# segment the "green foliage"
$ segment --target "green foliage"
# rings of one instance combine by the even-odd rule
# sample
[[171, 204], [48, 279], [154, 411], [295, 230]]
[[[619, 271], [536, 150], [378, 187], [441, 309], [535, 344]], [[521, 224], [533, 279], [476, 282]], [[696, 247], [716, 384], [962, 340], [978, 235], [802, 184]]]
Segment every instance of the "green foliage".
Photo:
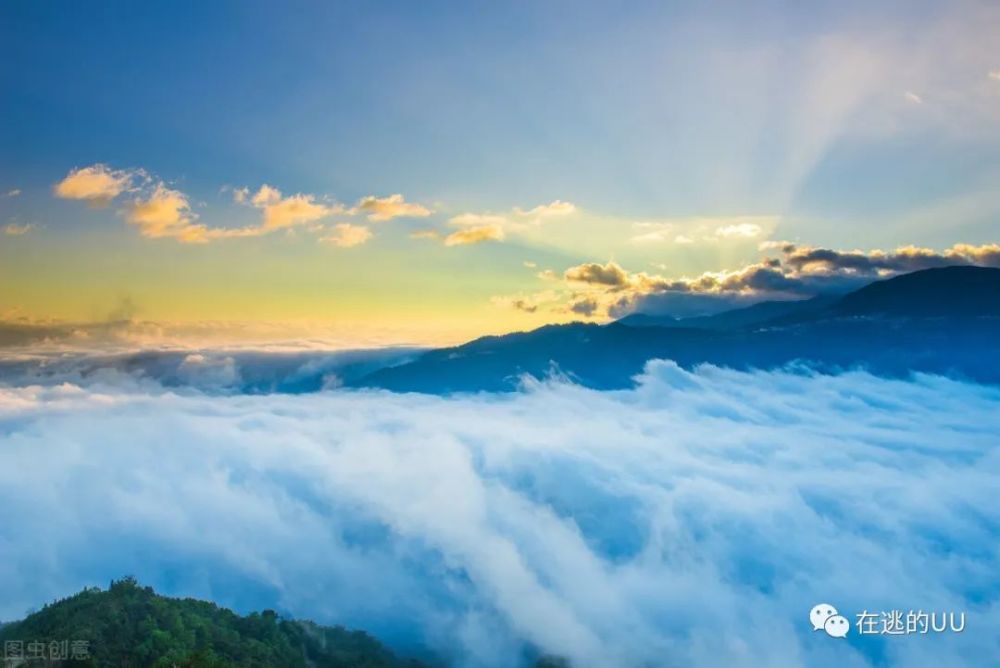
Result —
[[80, 640], [89, 642], [89, 659], [66, 662], [62, 665], [171, 668], [248, 668], [261, 667], [372, 668], [421, 667], [421, 662], [400, 659], [375, 639], [363, 632], [284, 619], [269, 609], [243, 617], [212, 603], [190, 599], [175, 599], [159, 596], [149, 587], [142, 587], [133, 577], [112, 582], [108, 590], [88, 588], [73, 596], [48, 605], [21, 621], [0, 627], [0, 648], [5, 640], [44, 641]]

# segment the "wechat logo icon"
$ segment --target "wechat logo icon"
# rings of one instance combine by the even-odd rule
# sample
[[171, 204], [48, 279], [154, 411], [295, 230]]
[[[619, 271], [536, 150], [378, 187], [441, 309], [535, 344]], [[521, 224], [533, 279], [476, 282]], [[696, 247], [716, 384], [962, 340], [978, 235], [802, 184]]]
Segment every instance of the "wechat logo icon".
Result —
[[840, 615], [835, 607], [829, 604], [821, 603], [813, 607], [808, 615], [814, 631], [824, 630], [829, 636], [836, 638], [845, 638], [850, 628], [848, 620], [844, 617]]

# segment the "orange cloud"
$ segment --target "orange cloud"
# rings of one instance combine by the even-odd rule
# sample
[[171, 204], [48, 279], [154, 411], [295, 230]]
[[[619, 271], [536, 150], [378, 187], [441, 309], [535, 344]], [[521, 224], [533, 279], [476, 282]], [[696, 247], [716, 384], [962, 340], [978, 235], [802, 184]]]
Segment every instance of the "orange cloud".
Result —
[[372, 237], [372, 233], [367, 227], [345, 223], [335, 225], [333, 233], [319, 240], [328, 243], [344, 248], [348, 248], [358, 246], [364, 244]]
[[380, 222], [391, 220], [400, 217], [422, 218], [428, 216], [432, 213], [430, 209], [420, 204], [406, 202], [402, 194], [396, 194], [381, 198], [374, 196], [368, 196], [361, 199], [350, 213], [366, 213], [369, 221]]
[[[255, 207], [263, 211], [263, 227], [268, 230], [272, 230], [290, 227], [319, 220], [342, 210], [342, 208], [317, 202], [313, 195], [299, 194], [283, 197], [280, 190], [265, 184], [250, 198], [250, 203]], [[237, 193], [244, 193], [243, 198], [245, 200], [245, 192], [238, 189]]]
[[461, 229], [450, 234], [445, 238], [444, 243], [447, 246], [471, 245], [488, 241], [499, 241], [504, 239], [505, 235], [504, 230], [498, 225], [484, 225]]
[[191, 211], [189, 201], [184, 193], [166, 187], [163, 183], [159, 183], [147, 199], [138, 199], [126, 209], [126, 220], [139, 228], [141, 235], [152, 238], [174, 238], [186, 243], [203, 243], [207, 241], [207, 228], [203, 225], [195, 224], [196, 215]]
[[54, 186], [54, 192], [57, 197], [66, 199], [86, 200], [91, 206], [100, 207], [106, 206], [116, 197], [123, 192], [130, 190], [134, 179], [140, 173], [126, 170], [112, 170], [107, 166], [99, 163], [91, 166], [72, 170], [65, 178]]

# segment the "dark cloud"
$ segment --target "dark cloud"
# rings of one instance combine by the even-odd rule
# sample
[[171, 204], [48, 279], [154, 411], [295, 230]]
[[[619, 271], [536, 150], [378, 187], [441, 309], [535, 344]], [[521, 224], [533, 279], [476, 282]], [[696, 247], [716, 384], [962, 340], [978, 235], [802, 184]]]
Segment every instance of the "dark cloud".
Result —
[[565, 272], [566, 280], [589, 283], [596, 291], [591, 296], [610, 317], [619, 317], [635, 311], [681, 317], [709, 313], [768, 299], [801, 299], [823, 294], [851, 291], [874, 280], [923, 269], [954, 265], [974, 265], [1000, 267], [1000, 244], [979, 245], [957, 244], [942, 252], [910, 246], [890, 251], [840, 251], [826, 248], [802, 247], [786, 242], [765, 242], [761, 250], [779, 250], [781, 257], [766, 257], [760, 261], [735, 270], [704, 273], [690, 278], [669, 278], [644, 272], [630, 273], [615, 263], [600, 264], [592, 263], [572, 267]]
[[599, 310], [600, 306], [599, 302], [595, 299], [590, 297], [582, 297], [571, 301], [568, 307], [571, 312], [589, 317], [590, 317]]
[[564, 278], [569, 281], [593, 284], [614, 287], [626, 287], [629, 283], [629, 275], [617, 264], [612, 261], [606, 264], [594, 263], [587, 263], [567, 269], [564, 274]]

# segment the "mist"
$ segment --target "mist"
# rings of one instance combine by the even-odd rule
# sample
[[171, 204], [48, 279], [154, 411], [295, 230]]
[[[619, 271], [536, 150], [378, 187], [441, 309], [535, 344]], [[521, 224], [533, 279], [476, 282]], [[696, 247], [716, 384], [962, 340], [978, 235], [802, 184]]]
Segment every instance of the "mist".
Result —
[[[232, 368], [224, 363], [199, 372], [200, 383], [167, 385], [117, 372], [62, 378], [26, 376], [0, 389], [0, 616], [9, 622], [48, 601], [129, 573], [167, 595], [205, 597], [243, 612], [271, 607], [287, 615], [363, 628], [402, 651], [437, 656], [459, 666], [514, 667], [541, 652], [566, 657], [576, 666], [975, 666], [1000, 656], [1000, 506], [995, 502], [1000, 483], [1000, 389], [929, 376], [890, 381], [860, 372], [829, 376], [798, 370], [746, 373], [705, 366], [691, 372], [654, 360], [632, 390], [600, 393], [560, 380], [525, 380], [519, 393], [443, 397], [334, 389], [299, 395], [220, 393], [209, 388], [234, 385]], [[836, 639], [811, 630], [808, 609], [820, 602], [832, 603], [853, 622], [856, 612], [891, 609], [966, 612], [965, 632], [914, 637], [858, 636]]]

